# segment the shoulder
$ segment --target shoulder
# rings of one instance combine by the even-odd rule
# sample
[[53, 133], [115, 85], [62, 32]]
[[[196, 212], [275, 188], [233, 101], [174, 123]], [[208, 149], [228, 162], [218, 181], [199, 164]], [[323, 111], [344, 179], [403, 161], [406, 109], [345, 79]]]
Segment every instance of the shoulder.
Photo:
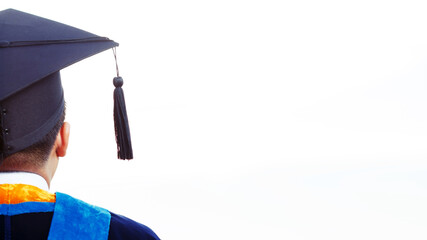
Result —
[[[84, 235], [85, 234], [93, 237], [90, 239], [106, 239], [108, 234], [108, 240], [134, 239], [145, 240], [160, 240], [151, 229], [144, 225], [123, 216], [111, 212], [103, 208], [92, 205], [63, 193], [56, 193], [56, 199], [55, 210], [52, 221], [52, 226], [54, 226], [59, 236], [66, 234], [76, 233]], [[93, 234], [101, 234], [103, 237], [94, 237]], [[77, 237], [70, 237], [69, 239], [81, 239]], [[73, 221], [75, 223], [70, 226], [69, 221]], [[77, 228], [75, 229], [70, 229], [70, 227]]]
[[158, 236], [148, 227], [121, 215], [110, 212], [111, 216], [109, 234], [109, 240], [128, 239], [153, 240], [159, 240]]

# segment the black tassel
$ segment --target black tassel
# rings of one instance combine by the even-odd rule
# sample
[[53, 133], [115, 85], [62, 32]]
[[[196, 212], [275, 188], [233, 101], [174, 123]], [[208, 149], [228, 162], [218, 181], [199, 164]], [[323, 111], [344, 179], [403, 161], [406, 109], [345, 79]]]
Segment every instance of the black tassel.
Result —
[[123, 160], [128, 159], [133, 159], [133, 153], [132, 149], [130, 132], [129, 127], [125, 102], [123, 88], [122, 90], [123, 80], [120, 76], [113, 78], [113, 83], [115, 87], [114, 94], [114, 117], [115, 131], [117, 147], [118, 158]]

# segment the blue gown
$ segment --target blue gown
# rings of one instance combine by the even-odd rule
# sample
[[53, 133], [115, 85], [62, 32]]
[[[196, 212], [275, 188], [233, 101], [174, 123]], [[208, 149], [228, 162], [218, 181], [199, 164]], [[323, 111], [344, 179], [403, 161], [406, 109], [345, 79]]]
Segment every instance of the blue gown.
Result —
[[106, 239], [112, 240], [121, 239], [130, 239], [155, 240], [159, 239], [155, 233], [148, 227], [123, 216], [112, 213], [105, 209], [91, 205], [65, 194], [60, 193], [52, 194], [32, 186], [17, 184], [1, 184], [0, 189], [0, 239], [95, 239], [99, 240]]

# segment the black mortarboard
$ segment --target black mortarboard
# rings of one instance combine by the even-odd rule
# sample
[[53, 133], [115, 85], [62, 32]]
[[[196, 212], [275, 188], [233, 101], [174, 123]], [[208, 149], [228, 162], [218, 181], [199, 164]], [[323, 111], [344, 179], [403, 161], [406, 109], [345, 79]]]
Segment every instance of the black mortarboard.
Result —
[[[54, 126], [59, 120], [63, 112], [64, 102], [62, 86], [59, 71], [70, 65], [100, 52], [118, 46], [116, 42], [70, 26], [12, 9], [0, 11], [0, 163], [5, 157], [22, 150], [40, 141]], [[118, 157], [122, 159], [133, 159], [125, 103], [121, 86], [124, 82], [118, 75], [114, 79], [115, 90], [114, 95], [114, 114], [116, 137], [118, 148]]]

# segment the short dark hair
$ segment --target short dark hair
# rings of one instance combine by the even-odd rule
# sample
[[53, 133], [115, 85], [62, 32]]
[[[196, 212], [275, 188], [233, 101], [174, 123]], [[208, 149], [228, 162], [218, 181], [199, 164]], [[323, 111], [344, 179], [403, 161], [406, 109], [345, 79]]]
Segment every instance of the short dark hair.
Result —
[[45, 164], [48, 159], [59, 131], [64, 123], [66, 111], [65, 104], [64, 105], [64, 109], [59, 121], [55, 124], [53, 128], [39, 141], [27, 148], [18, 152], [6, 157], [1, 165], [5, 165], [9, 167], [18, 167], [31, 165], [35, 167], [41, 167]]

